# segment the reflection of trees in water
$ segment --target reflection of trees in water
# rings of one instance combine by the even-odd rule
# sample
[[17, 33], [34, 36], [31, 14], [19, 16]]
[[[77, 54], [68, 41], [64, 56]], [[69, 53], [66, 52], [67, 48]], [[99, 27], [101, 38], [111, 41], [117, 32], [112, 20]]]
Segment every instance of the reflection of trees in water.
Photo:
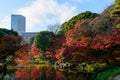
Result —
[[[56, 80], [87, 80], [87, 78], [86, 74], [82, 74], [77, 72], [66, 72], [56, 71]], [[89, 78], [88, 80], [90, 80]]]
[[0, 80], [86, 80], [88, 79], [84, 79], [87, 77], [83, 74], [77, 73], [78, 72], [72, 73], [74, 72], [69, 73], [67, 72], [57, 71], [52, 67], [33, 67], [31, 68], [21, 68], [17, 69], [14, 73], [12, 72], [13, 73], [8, 73], [6, 74], [0, 73]]
[[46, 77], [47, 79], [45, 80], [56, 80], [56, 76], [55, 69], [51, 67], [47, 67], [46, 70]]
[[16, 77], [17, 80], [30, 80], [30, 70], [25, 68], [20, 68], [22, 69], [18, 69], [15, 73]]
[[41, 70], [39, 73], [37, 80], [47, 80], [46, 77], [45, 68], [43, 66]]
[[4, 76], [3, 73], [0, 73], [0, 80], [3, 80]]
[[40, 67], [34, 67], [30, 69], [26, 68], [23, 68], [19, 69], [15, 72], [16, 78], [18, 80], [36, 80], [39, 75], [40, 69], [41, 71]]
[[39, 74], [40, 71], [41, 73], [41, 68], [39, 67], [33, 67], [31, 70], [31, 80], [36, 80], [38, 78]]
[[[63, 75], [67, 77], [66, 78], [65, 80], [87, 80], [87, 75], [82, 73], [75, 72], [73, 73], [74, 72], [68, 73], [67, 72]], [[88, 80], [90, 80], [89, 78]]]
[[15, 80], [15, 77], [14, 73], [4, 74], [5, 73], [0, 73], [0, 80]]
[[14, 71], [17, 69], [7, 69], [7, 65], [5, 64], [1, 67], [0, 68], [0, 80], [15, 80], [15, 78]]

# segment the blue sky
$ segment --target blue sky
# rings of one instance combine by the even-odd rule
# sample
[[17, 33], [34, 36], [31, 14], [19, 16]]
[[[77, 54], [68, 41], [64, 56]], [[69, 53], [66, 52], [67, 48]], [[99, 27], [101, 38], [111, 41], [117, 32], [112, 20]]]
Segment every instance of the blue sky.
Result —
[[66, 21], [70, 19], [72, 17], [82, 12], [86, 11], [90, 11], [98, 13], [100, 13], [111, 4], [115, 3], [114, 2], [114, 0], [0, 0], [0, 28], [5, 28], [10, 29], [11, 18], [11, 14], [20, 14], [26, 17], [26, 28], [27, 32], [37, 32], [43, 30], [45, 30], [47, 25], [53, 24], [61, 24]]

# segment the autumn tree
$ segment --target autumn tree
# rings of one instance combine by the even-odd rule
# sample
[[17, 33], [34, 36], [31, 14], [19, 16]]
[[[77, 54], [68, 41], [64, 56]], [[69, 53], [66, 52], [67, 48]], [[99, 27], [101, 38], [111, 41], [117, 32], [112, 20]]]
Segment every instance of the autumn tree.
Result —
[[21, 68], [15, 71], [15, 73], [16, 79], [23, 80], [30, 80], [31, 79], [30, 75], [31, 77], [31, 69]]
[[33, 57], [41, 55], [40, 54], [38, 48], [36, 48], [34, 42], [31, 47], [31, 56]]
[[21, 47], [21, 42], [22, 38], [20, 36], [10, 35], [5, 35], [5, 36], [1, 38], [0, 51], [1, 56], [0, 54], [0, 60], [4, 60], [8, 55], [14, 55], [17, 50]]
[[18, 33], [12, 30], [9, 30], [0, 28], [0, 62], [4, 62], [5, 61], [7, 63], [12, 63], [14, 59], [14, 55], [15, 53], [21, 46], [22, 37], [18, 36]]
[[29, 64], [30, 57], [29, 50], [29, 45], [26, 43], [25, 43], [22, 45], [21, 46], [15, 53], [15, 57], [16, 59], [15, 58], [16, 63], [18, 63]]
[[16, 51], [20, 49], [22, 46], [21, 41], [22, 43], [22, 37], [18, 35], [18, 33], [12, 30], [9, 30], [0, 28], [0, 61], [4, 62], [2, 61], [5, 61], [8, 65], [8, 63], [12, 64], [10, 63], [14, 62], [15, 56], [14, 56]]
[[62, 45], [65, 41], [66, 37], [65, 39], [65, 36], [63, 36], [61, 37], [56, 39], [55, 41], [50, 48], [46, 51], [45, 56], [46, 54], [46, 59], [50, 61], [51, 63], [51, 61], [54, 62], [55, 62], [55, 61], [57, 57], [56, 56], [55, 57], [56, 53], [58, 53], [59, 56], [59, 53], [57, 52], [55, 52], [62, 47], [64, 47]]
[[18, 36], [18, 33], [12, 30], [8, 30], [6, 29], [0, 28], [0, 41], [1, 43], [1, 38], [6, 35], [12, 34], [16, 36]]
[[76, 23], [80, 20], [81, 21], [84, 19], [92, 19], [98, 16], [99, 16], [99, 14], [90, 12], [91, 11], [88, 11], [81, 13], [73, 17], [68, 21], [62, 24], [60, 29], [63, 29], [59, 31], [61, 32], [62, 30], [66, 35], [67, 31], [69, 31], [69, 30], [74, 28]]
[[[111, 12], [114, 8], [114, 5], [111, 5], [106, 9], [98, 16], [94, 16], [94, 18], [90, 17], [92, 18], [88, 19], [89, 18], [91, 14], [88, 12], [85, 13], [79, 17], [80, 16], [75, 16], [74, 19], [73, 18], [67, 22], [64, 23], [61, 28], [61, 33], [65, 33], [65, 41], [61, 43], [62, 40], [58, 42], [55, 39], [55, 43], [59, 43], [57, 45], [56, 44], [54, 49], [54, 47], [50, 48], [46, 51], [46, 55], [48, 58], [52, 58], [54, 53], [58, 62], [69, 62], [80, 63], [85, 61], [86, 62], [103, 62], [110, 63], [110, 61], [114, 62], [112, 63], [119, 62], [120, 58], [119, 54], [120, 52], [119, 48], [120, 46], [120, 30], [115, 28], [114, 27], [114, 19], [110, 18], [110, 10]], [[60, 42], [60, 47], [58, 47], [58, 46]], [[81, 18], [81, 17], [82, 17], [82, 21]], [[73, 21], [73, 24], [72, 22]], [[76, 21], [78, 22], [75, 22]], [[72, 23], [69, 23], [70, 22]]]
[[118, 60], [119, 57], [117, 56], [119, 52], [119, 48], [117, 51], [117, 54], [114, 54], [113, 50], [114, 51], [116, 50], [116, 46], [119, 46], [120, 44], [120, 33], [119, 35], [120, 30], [115, 28], [112, 29], [112, 30], [103, 35], [98, 35], [97, 33], [94, 37], [83, 35], [77, 35], [80, 33], [77, 33], [75, 29], [72, 29], [67, 32], [66, 36], [66, 40], [63, 44], [62, 42], [61, 48], [60, 46], [59, 49], [55, 50], [56, 51], [56, 55], [55, 53], [58, 62], [65, 61], [65, 62], [68, 61], [68, 62], [71, 61], [75, 63], [79, 63], [87, 60], [88, 62], [90, 61], [101, 62], [105, 62], [111, 60], [115, 62], [116, 60], [117, 62], [116, 58], [116, 56]]

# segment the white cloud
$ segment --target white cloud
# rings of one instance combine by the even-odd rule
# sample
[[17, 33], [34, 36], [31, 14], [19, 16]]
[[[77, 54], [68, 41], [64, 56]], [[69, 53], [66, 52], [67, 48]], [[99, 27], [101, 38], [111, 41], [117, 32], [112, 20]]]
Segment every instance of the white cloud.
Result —
[[18, 9], [16, 13], [19, 14], [21, 14], [25, 16], [26, 17], [27, 25], [27, 31], [29, 31], [33, 29], [34, 28], [38, 27], [38, 26], [42, 28], [40, 29], [45, 29], [47, 25], [51, 24], [62, 23], [67, 20], [69, 19], [74, 15], [75, 11], [75, 7], [71, 6], [70, 5], [65, 3], [61, 4], [60, 4], [55, 0], [46, 0], [48, 1], [44, 0], [35, 0], [30, 6], [24, 7], [20, 9]]
[[5, 16], [0, 22], [0, 28], [3, 28], [10, 29], [10, 20], [11, 20], [9, 16]]
[[[70, 19], [70, 18], [76, 14], [76, 8], [80, 5], [76, 5], [77, 2], [78, 3], [89, 2], [98, 1], [96, 0], [72, 0], [66, 1], [68, 0], [61, 0], [64, 2], [60, 3], [59, 4], [59, 0], [33, 0], [33, 2], [25, 7], [23, 7], [17, 10], [15, 13], [18, 14], [24, 15], [26, 17], [27, 31], [40, 31], [40, 29], [42, 30], [46, 29], [46, 26], [50, 24], [62, 23]], [[5, 28], [10, 29], [10, 14], [9, 16], [5, 16], [0, 22], [0, 28]], [[114, 2], [114, 0], [108, 0], [110, 4]], [[73, 4], [74, 2], [75, 4]]]

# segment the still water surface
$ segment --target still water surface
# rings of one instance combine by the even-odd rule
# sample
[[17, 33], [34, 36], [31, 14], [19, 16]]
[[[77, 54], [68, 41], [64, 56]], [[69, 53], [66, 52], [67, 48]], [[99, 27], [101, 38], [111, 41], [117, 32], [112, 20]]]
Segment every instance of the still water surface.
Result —
[[92, 80], [90, 79], [91, 78], [87, 79], [88, 75], [87, 74], [83, 74], [75, 72], [68, 72], [56, 70], [55, 71], [54, 67], [33, 67], [29, 68], [19, 68], [14, 71], [15, 72], [9, 73], [4, 73], [6, 74], [0, 73], [0, 80]]

